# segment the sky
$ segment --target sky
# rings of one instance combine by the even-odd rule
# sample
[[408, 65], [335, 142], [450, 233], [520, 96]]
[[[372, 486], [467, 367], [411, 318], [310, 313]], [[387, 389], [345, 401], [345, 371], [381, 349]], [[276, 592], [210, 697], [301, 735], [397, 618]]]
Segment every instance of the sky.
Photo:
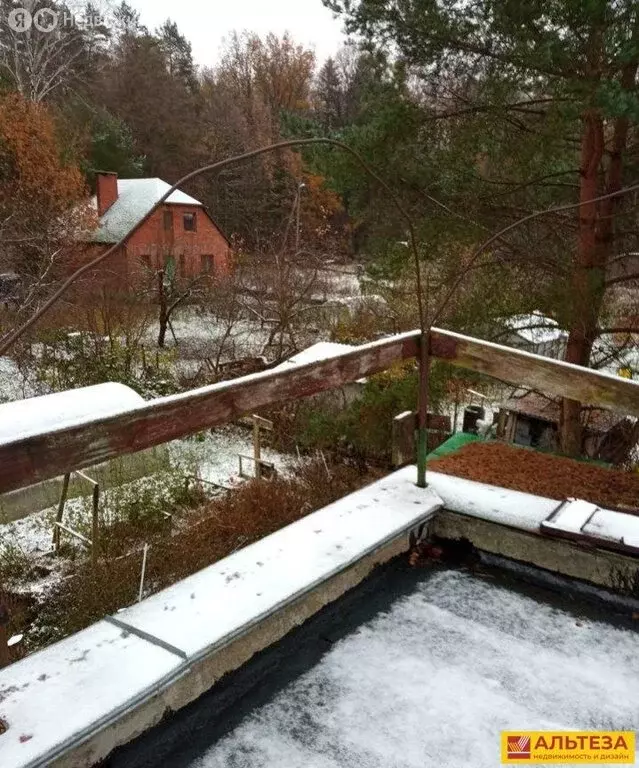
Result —
[[264, 37], [269, 31], [281, 35], [288, 30], [296, 42], [314, 48], [319, 62], [336, 52], [345, 40], [342, 21], [334, 18], [332, 13], [319, 0], [130, 0], [129, 4], [140, 13], [142, 23], [152, 31], [168, 18], [176, 22], [181, 32], [192, 44], [195, 61], [201, 66], [214, 65], [219, 59], [222, 42], [233, 30], [251, 30]]

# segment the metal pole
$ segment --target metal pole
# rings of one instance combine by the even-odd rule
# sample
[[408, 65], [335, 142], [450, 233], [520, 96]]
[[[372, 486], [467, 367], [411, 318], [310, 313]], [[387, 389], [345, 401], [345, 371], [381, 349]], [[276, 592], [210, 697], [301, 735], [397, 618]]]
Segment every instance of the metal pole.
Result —
[[417, 485], [421, 488], [427, 488], [426, 475], [426, 463], [428, 451], [428, 416], [429, 394], [429, 379], [431, 362], [430, 351], [430, 332], [422, 333], [419, 366], [419, 402], [417, 448], [417, 464], [418, 474]]
[[141, 602], [143, 598], [145, 577], [146, 573], [147, 559], [149, 545], [145, 543], [143, 553], [143, 559], [141, 575], [139, 590], [138, 602]]

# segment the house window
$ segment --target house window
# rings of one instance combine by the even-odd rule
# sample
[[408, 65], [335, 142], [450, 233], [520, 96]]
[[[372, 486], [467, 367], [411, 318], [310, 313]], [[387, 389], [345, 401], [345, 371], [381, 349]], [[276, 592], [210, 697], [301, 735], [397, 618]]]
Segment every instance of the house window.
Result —
[[145, 268], [149, 270], [151, 269], [151, 256], [146, 254], [145, 255], [141, 255], [141, 260]]
[[183, 217], [184, 230], [194, 232], [196, 231], [196, 213], [185, 213]]
[[214, 256], [212, 255], [201, 255], [201, 272], [204, 274], [213, 274], [215, 269]]
[[165, 209], [164, 214], [164, 231], [173, 231], [173, 212]]

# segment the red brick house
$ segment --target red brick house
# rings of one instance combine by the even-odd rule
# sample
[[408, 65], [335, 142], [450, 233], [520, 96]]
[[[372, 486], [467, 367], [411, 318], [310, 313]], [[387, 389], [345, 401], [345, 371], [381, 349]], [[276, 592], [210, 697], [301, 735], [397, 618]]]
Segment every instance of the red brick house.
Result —
[[230, 270], [230, 243], [201, 202], [180, 191], [176, 191], [151, 215], [150, 210], [171, 187], [159, 178], [121, 179], [114, 173], [100, 173], [97, 177], [97, 193], [91, 202], [98, 215], [99, 226], [89, 237], [91, 256], [117, 242], [131, 232], [121, 250], [106, 262], [103, 268], [119, 280], [130, 282], [163, 268], [173, 258], [177, 278], [192, 279], [201, 275], [224, 275]]

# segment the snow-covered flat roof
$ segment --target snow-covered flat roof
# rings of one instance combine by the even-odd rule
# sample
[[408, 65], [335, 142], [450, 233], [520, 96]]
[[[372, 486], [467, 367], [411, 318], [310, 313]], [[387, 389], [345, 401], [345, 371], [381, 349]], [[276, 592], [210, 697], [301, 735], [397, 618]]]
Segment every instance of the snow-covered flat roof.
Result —
[[125, 711], [153, 698], [180, 677], [189, 674], [191, 665], [219, 649], [259, 621], [357, 563], [367, 555], [424, 523], [439, 507], [439, 498], [430, 490], [415, 487], [414, 468], [410, 467], [360, 490], [239, 551], [200, 572], [117, 614], [118, 630], [106, 620], [0, 671], [0, 717], [9, 727], [0, 737], [0, 767], [13, 768], [51, 764], [60, 751], [122, 716]]
[[299, 768], [384, 768], [388, 767], [493, 768], [500, 764], [500, 731], [505, 730], [638, 730], [639, 726], [639, 634], [563, 610], [467, 573], [445, 571], [425, 576], [409, 596], [397, 599], [392, 607], [335, 644], [315, 667], [285, 687], [270, 702], [247, 716], [231, 733], [190, 762], [180, 764], [194, 768], [224, 768], [228, 766]]
[[0, 409], [0, 444], [6, 444], [13, 441], [60, 429], [78, 425], [95, 418], [111, 416], [131, 410], [144, 404], [143, 398], [133, 390], [126, 386], [118, 383], [107, 383], [99, 385], [1, 404]]
[[[402, 758], [402, 766], [487, 767], [497, 765], [500, 730], [639, 728], [639, 634], [558, 609], [467, 574], [450, 571], [427, 575], [413, 593], [336, 645], [318, 666], [295, 682], [198, 759], [198, 768], [232, 765], [335, 768], [384, 768]], [[159, 701], [154, 713], [160, 719], [174, 683], [202, 667], [196, 666], [251, 629], [380, 549], [427, 523], [441, 507], [535, 533], [558, 502], [430, 472], [427, 490], [415, 487], [416, 467], [407, 467], [322, 509], [96, 625], [0, 672], [0, 717], [9, 727], [0, 737], [0, 767], [48, 766], [66, 749], [118, 722], [143, 702]], [[610, 518], [592, 518], [602, 536], [637, 535], [635, 517], [631, 529], [623, 525], [625, 516]], [[155, 723], [139, 722], [141, 731]]]
[[427, 477], [428, 486], [441, 498], [443, 505], [447, 510], [527, 531], [538, 532], [541, 524], [557, 509], [560, 501], [532, 495], [429, 470]]
[[544, 532], [559, 535], [566, 535], [578, 539], [584, 537], [601, 541], [602, 546], [609, 544], [619, 545], [630, 548], [634, 551], [639, 551], [639, 517], [634, 515], [601, 508], [597, 505], [583, 500], [570, 499], [563, 503], [542, 525]]
[[[101, 218], [99, 228], [93, 235], [91, 239], [96, 242], [114, 243], [119, 241], [147, 216], [154, 206], [170, 188], [169, 184], [158, 178], [145, 178], [143, 179], [118, 179], [118, 198]], [[167, 204], [186, 205], [201, 207], [203, 203], [177, 189], [167, 200]], [[97, 211], [97, 198], [93, 197], [92, 205]]]
[[160, 685], [180, 673], [181, 661], [175, 654], [102, 621], [75, 635], [0, 672], [0, 717], [8, 724], [8, 730], [0, 736], [0, 765], [4, 768], [21, 768], [51, 765], [53, 761], [48, 758], [50, 752], [81, 736], [106, 717], [114, 717], [134, 704], [135, 693]]
[[409, 467], [360, 490], [302, 519], [144, 601], [119, 613], [118, 618], [138, 630], [154, 636], [184, 651], [188, 657], [198, 656], [236, 632], [244, 625], [297, 595], [329, 575], [337, 572], [403, 531], [409, 530], [440, 507], [439, 497], [431, 490], [415, 486], [415, 468]]

